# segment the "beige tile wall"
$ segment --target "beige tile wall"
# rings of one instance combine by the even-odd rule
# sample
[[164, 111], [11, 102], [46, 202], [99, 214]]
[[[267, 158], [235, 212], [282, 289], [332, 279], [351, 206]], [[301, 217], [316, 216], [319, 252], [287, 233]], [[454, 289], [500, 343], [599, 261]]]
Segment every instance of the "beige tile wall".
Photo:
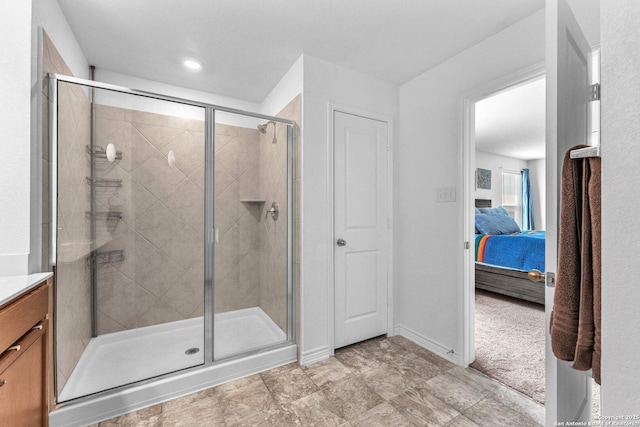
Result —
[[[204, 167], [202, 123], [104, 106], [97, 106], [97, 142], [102, 146], [119, 141], [125, 157], [115, 166], [106, 165], [102, 176], [123, 179], [123, 188], [113, 193], [98, 194], [98, 206], [105, 210], [122, 210], [124, 220], [102, 227], [109, 233], [98, 233], [98, 246], [105, 242], [105, 250], [125, 249], [125, 262], [101, 269], [98, 283], [116, 283], [98, 287], [99, 333], [105, 333], [202, 315], [202, 279], [203, 261], [201, 247], [194, 242], [203, 235], [203, 189]], [[216, 128], [215, 203], [215, 223], [219, 231], [219, 242], [215, 248], [215, 313], [260, 306], [282, 329], [286, 331], [287, 301], [287, 176], [286, 125], [278, 124], [275, 129], [277, 142], [273, 144], [273, 125], [265, 135], [253, 129], [217, 124]], [[279, 115], [299, 121], [300, 99], [298, 95]], [[177, 159], [188, 153], [182, 165], [178, 159], [177, 171], [168, 167], [165, 156], [173, 148]], [[265, 215], [273, 200], [280, 204], [280, 218], [276, 221]], [[198, 142], [192, 141], [189, 135], [197, 137]], [[262, 204], [251, 200], [266, 200]]]
[[[98, 224], [97, 245], [105, 250], [124, 249], [125, 261], [100, 268], [98, 279], [98, 330], [100, 334], [199, 316], [203, 314], [204, 146], [203, 122], [99, 105], [96, 109], [96, 137], [98, 146], [106, 147], [110, 142], [123, 152], [123, 159], [113, 164], [102, 160], [97, 163], [98, 175], [107, 178], [122, 179], [124, 187], [96, 192], [98, 209], [104, 211], [122, 211], [122, 221], [108, 220]], [[259, 305], [259, 255], [258, 225], [261, 205], [240, 201], [244, 199], [255, 199], [259, 193], [258, 130], [224, 125], [216, 125], [215, 206], [215, 223], [219, 230], [219, 242], [215, 248], [215, 309], [217, 313], [251, 307]], [[169, 167], [167, 157], [168, 151], [175, 151], [176, 168]]]
[[[287, 252], [288, 236], [287, 224], [289, 213], [287, 209], [288, 200], [287, 193], [287, 126], [284, 124], [268, 125], [267, 133], [260, 136], [260, 181], [261, 193], [265, 200], [260, 217], [260, 306], [274, 321], [282, 330], [287, 331], [287, 276], [288, 256]], [[291, 119], [300, 124], [300, 95], [298, 95], [276, 116]], [[274, 221], [271, 216], [266, 214], [275, 200], [279, 205], [279, 218]]]
[[219, 231], [219, 242], [215, 247], [214, 284], [215, 292], [215, 312], [218, 313], [252, 307], [259, 305], [259, 250], [258, 227], [260, 219], [261, 204], [243, 201], [259, 199], [259, 130], [216, 124], [215, 191], [215, 223]]
[[[203, 199], [204, 135], [204, 122], [96, 104], [96, 145], [105, 148], [111, 143], [122, 153], [122, 159], [111, 163], [104, 159], [96, 159], [96, 175], [101, 178], [122, 180], [122, 187], [96, 188], [96, 210], [102, 212], [122, 212], [122, 220], [96, 219], [96, 246], [99, 251], [123, 250], [125, 260], [97, 268], [97, 315], [98, 335], [199, 316], [203, 297], [203, 231], [204, 203]], [[174, 168], [169, 165], [167, 158], [169, 151], [174, 151], [176, 162]]]

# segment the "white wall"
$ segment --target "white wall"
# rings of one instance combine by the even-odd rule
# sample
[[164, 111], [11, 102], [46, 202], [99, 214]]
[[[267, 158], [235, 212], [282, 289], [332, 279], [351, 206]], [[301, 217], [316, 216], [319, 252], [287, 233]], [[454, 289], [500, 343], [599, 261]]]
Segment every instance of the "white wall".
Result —
[[[252, 112], [260, 112], [260, 105], [255, 103], [160, 82], [149, 80], [96, 67], [95, 80], [101, 82], [173, 97], [180, 98]], [[204, 108], [190, 106], [141, 97], [125, 96], [116, 92], [100, 90], [96, 94], [96, 102], [100, 104], [109, 105], [130, 109], [177, 116], [191, 119], [204, 120]], [[251, 128], [265, 121], [239, 115], [221, 112], [216, 112], [216, 122], [226, 124]]]
[[602, 415], [640, 415], [640, 334], [638, 310], [640, 306], [640, 288], [637, 277], [638, 255], [640, 251], [640, 232], [637, 226], [640, 200], [637, 196], [640, 179], [640, 150], [637, 142], [640, 131], [640, 58], [638, 51], [640, 44], [640, 4], [635, 0], [602, 0], [601, 11], [601, 82], [603, 87], [601, 104], [602, 118], [602, 296], [602, 403]]
[[299, 94], [303, 93], [304, 75], [304, 56], [301, 56], [292, 66], [265, 98], [260, 105], [260, 112], [264, 114], [275, 116], [279, 112], [294, 98]]
[[327, 249], [333, 245], [333, 230], [329, 229], [327, 206], [329, 194], [327, 168], [332, 159], [328, 157], [330, 140], [328, 136], [328, 102], [336, 103], [397, 118], [398, 114], [398, 90], [397, 86], [339, 66], [308, 56], [304, 56], [303, 137], [303, 153], [304, 175], [302, 179], [303, 191], [303, 242], [302, 255], [303, 259], [302, 316], [302, 364], [328, 357], [333, 349], [329, 348], [329, 328], [334, 322], [329, 317], [328, 291], [333, 282], [328, 276], [329, 263], [333, 262], [332, 253]]
[[475, 167], [478, 168], [488, 169], [492, 171], [491, 189], [475, 189], [475, 194], [474, 198], [491, 199], [493, 208], [502, 204], [502, 172], [518, 172], [527, 167], [527, 162], [523, 160], [507, 157], [480, 151], [476, 151], [475, 156]]
[[[33, 0], [30, 28], [31, 32], [31, 44], [30, 48], [31, 58], [31, 111], [30, 130], [31, 148], [30, 183], [29, 188], [24, 190], [30, 195], [30, 243], [29, 272], [41, 272], [42, 218], [42, 157], [42, 124], [40, 120], [42, 108], [42, 60], [41, 56], [42, 42], [39, 30], [44, 29], [65, 60], [74, 76], [86, 78], [88, 74], [88, 63], [69, 25], [56, 0]], [[13, 187], [22, 188], [23, 181], [13, 183]], [[44, 158], [48, 158], [47, 152]]]
[[29, 1], [5, 2], [0, 17], [0, 65], [3, 75], [0, 81], [0, 92], [2, 96], [2, 102], [0, 118], [0, 128], [3, 132], [0, 144], [2, 152], [3, 164], [0, 168], [0, 275], [26, 274], [28, 270], [28, 260], [30, 245], [30, 137], [31, 87], [30, 83], [31, 69], [31, 16], [32, 6], [30, 0]]
[[[75, 77], [88, 78], [89, 72], [87, 60], [57, 1], [58, 0], [33, 0], [32, 33], [32, 62], [35, 72], [38, 49], [38, 27], [43, 27], [49, 37], [56, 47]], [[35, 84], [35, 79], [38, 76], [34, 74], [31, 81]]]
[[502, 187], [501, 172], [506, 171], [516, 172], [525, 168], [529, 169], [531, 188], [531, 192], [534, 203], [534, 221], [536, 230], [545, 230], [546, 223], [545, 218], [545, 208], [546, 204], [545, 195], [545, 159], [539, 159], [527, 161], [497, 155], [480, 151], [475, 151], [475, 168], [492, 169], [492, 186], [491, 190], [475, 189], [475, 193], [474, 198], [492, 199], [492, 206], [499, 206], [501, 203], [501, 193]]
[[397, 302], [397, 320], [399, 330], [444, 356], [450, 348], [456, 352], [451, 358], [458, 363], [462, 342], [461, 305], [463, 267], [462, 263], [461, 196], [453, 203], [436, 203], [436, 187], [456, 186], [459, 194], [462, 187], [462, 164], [459, 150], [462, 124], [462, 98], [494, 80], [544, 60], [544, 11], [539, 11], [417, 77], [400, 87], [400, 124], [398, 202], [395, 231]]
[[531, 192], [534, 203], [534, 224], [536, 230], [546, 230], [546, 219], [545, 217], [546, 207], [545, 170], [545, 159], [529, 160], [526, 165], [529, 169], [531, 188]]

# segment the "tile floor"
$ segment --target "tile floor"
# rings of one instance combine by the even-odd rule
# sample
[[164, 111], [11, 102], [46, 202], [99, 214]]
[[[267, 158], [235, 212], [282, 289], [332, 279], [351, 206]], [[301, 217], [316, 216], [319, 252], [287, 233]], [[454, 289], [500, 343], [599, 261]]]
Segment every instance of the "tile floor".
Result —
[[279, 426], [367, 426], [447, 426], [451, 427], [486, 426], [539, 426], [544, 424], [544, 408], [537, 403], [473, 370], [460, 368], [401, 337], [380, 337], [338, 350], [333, 358], [305, 367], [293, 363], [100, 423], [98, 427], [117, 426]]

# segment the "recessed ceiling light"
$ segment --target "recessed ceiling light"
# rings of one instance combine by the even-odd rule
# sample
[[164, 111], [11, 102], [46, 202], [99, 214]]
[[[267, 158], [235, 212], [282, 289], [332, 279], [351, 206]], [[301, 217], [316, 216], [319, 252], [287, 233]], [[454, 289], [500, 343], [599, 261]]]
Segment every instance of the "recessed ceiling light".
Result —
[[190, 59], [188, 59], [183, 61], [183, 65], [187, 68], [191, 70], [200, 70], [202, 67], [202, 65], [198, 62], [194, 60]]

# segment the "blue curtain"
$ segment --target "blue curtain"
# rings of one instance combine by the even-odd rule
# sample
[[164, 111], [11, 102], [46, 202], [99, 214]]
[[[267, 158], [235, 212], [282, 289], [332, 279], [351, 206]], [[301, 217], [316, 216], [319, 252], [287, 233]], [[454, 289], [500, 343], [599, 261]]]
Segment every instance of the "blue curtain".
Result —
[[522, 230], [534, 230], [535, 228], [534, 224], [533, 203], [529, 174], [529, 169], [524, 169], [521, 171], [522, 185]]

